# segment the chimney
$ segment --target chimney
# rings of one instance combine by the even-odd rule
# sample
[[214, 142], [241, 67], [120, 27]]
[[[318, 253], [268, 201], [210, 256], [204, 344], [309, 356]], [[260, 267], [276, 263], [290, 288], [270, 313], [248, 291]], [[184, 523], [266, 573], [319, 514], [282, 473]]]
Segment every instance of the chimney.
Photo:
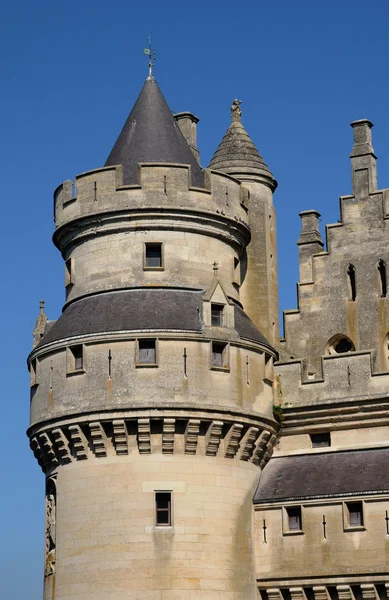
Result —
[[198, 163], [200, 162], [199, 155], [199, 151], [197, 147], [197, 135], [196, 131], [199, 120], [196, 116], [189, 112], [181, 112], [173, 115], [180, 129], [190, 148]]

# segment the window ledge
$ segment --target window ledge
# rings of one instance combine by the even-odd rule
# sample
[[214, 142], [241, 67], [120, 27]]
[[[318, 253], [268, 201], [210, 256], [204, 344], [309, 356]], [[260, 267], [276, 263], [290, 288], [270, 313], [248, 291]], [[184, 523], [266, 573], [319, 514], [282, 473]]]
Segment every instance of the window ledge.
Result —
[[76, 375], [83, 374], [87, 371], [83, 368], [84, 369], [80, 369], [69, 371], [66, 374], [66, 376], [72, 376]]
[[225, 372], [229, 373], [230, 372], [230, 368], [229, 367], [225, 367], [211, 366], [211, 368], [210, 369], [214, 371]]
[[157, 368], [158, 366], [158, 364], [154, 363], [136, 363], [136, 368]]
[[164, 271], [164, 267], [146, 267], [146, 266], [142, 269], [145, 271]]
[[347, 532], [355, 532], [366, 531], [366, 527], [362, 525], [363, 526], [350, 526], [344, 527], [344, 531]]
[[304, 531], [302, 530], [287, 530], [289, 531], [284, 531], [283, 534], [285, 536], [302, 535], [304, 535]]

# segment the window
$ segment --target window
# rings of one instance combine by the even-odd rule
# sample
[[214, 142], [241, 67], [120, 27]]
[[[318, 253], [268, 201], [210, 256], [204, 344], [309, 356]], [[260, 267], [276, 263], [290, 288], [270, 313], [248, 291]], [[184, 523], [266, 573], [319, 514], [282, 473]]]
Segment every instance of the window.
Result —
[[287, 523], [287, 531], [302, 531], [302, 525], [301, 506], [295, 507], [286, 507]]
[[172, 500], [172, 492], [155, 492], [155, 526], [172, 526], [172, 514], [171, 510]]
[[363, 527], [364, 523], [363, 516], [363, 504], [360, 500], [359, 502], [354, 502], [346, 503], [346, 519], [345, 528]]
[[222, 369], [228, 369], [228, 345], [224, 343], [216, 342], [212, 342], [212, 367]]
[[356, 273], [355, 268], [354, 266], [350, 264], [347, 271], [348, 276], [349, 288], [349, 298], [351, 301], [355, 301], [356, 299], [357, 292], [356, 287]]
[[74, 281], [73, 267], [73, 263], [71, 258], [69, 258], [65, 263], [65, 287], [67, 287], [73, 285]]
[[323, 447], [327, 447], [331, 446], [331, 439], [329, 431], [324, 433], [318, 433], [310, 434], [311, 443], [313, 448]]
[[337, 334], [331, 338], [327, 344], [325, 352], [326, 353], [334, 355], [335, 354], [340, 354], [355, 351], [355, 347], [351, 339], [346, 336], [342, 334]]
[[223, 324], [223, 312], [224, 308], [223, 305], [213, 304], [211, 304], [211, 325], [214, 326], [222, 326]]
[[240, 262], [238, 258], [234, 257], [233, 262], [233, 268], [234, 276], [233, 283], [235, 287], [239, 288], [241, 284], [240, 264]]
[[68, 357], [67, 372], [69, 374], [78, 373], [82, 373], [85, 371], [84, 348], [82, 344], [68, 348], [68, 353], [67, 359]]
[[379, 260], [377, 267], [379, 275], [380, 285], [380, 292], [381, 298], [385, 298], [387, 295], [387, 286], [386, 269], [386, 265], [384, 261], [383, 260]]
[[145, 243], [145, 250], [144, 269], [163, 269], [162, 252], [162, 243]]
[[138, 364], [152, 365], [156, 365], [156, 340], [152, 339], [144, 339], [138, 341]]
[[33, 359], [30, 364], [30, 387], [33, 387], [38, 385], [38, 368], [39, 368], [37, 359]]

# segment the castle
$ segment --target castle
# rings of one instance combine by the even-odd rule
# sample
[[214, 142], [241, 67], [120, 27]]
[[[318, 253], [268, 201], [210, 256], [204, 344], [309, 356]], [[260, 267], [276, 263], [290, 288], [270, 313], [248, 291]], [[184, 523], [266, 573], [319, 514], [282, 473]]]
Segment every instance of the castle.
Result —
[[34, 346], [29, 358], [31, 405], [30, 445], [46, 477], [44, 600], [253, 600], [261, 595], [262, 600], [376, 600], [389, 597], [389, 482], [388, 413], [389, 371], [388, 264], [389, 190], [378, 190], [370, 121], [353, 121], [354, 141], [351, 154], [352, 194], [340, 198], [340, 222], [327, 226], [325, 251], [315, 209], [300, 213], [298, 309], [284, 312], [284, 339], [279, 338], [275, 210], [272, 199], [277, 183], [242, 124], [239, 100], [232, 102], [232, 121], [207, 169], [201, 169], [196, 139], [197, 117], [186, 111], [173, 116], [151, 72], [104, 166], [64, 182], [54, 191], [55, 244], [64, 258], [66, 300], [62, 315], [55, 321], [48, 320], [42, 302], [34, 333]]

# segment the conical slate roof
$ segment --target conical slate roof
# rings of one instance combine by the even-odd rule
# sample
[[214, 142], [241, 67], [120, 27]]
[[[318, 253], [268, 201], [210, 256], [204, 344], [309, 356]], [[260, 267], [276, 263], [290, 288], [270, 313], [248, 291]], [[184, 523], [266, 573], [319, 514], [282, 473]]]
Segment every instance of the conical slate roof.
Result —
[[272, 174], [248, 134], [244, 127], [239, 120], [234, 120], [231, 124], [223, 138], [209, 164], [209, 168], [221, 171], [225, 173], [237, 176], [254, 175], [261, 175], [269, 178], [276, 184]]
[[141, 162], [154, 162], [187, 164], [191, 166], [192, 186], [203, 187], [203, 179], [201, 168], [195, 159], [172, 114], [161, 92], [157, 83], [153, 77], [149, 77], [146, 81], [136, 102], [104, 166], [110, 166], [119, 164], [123, 165], [123, 184], [138, 184], [137, 169], [137, 164]]

